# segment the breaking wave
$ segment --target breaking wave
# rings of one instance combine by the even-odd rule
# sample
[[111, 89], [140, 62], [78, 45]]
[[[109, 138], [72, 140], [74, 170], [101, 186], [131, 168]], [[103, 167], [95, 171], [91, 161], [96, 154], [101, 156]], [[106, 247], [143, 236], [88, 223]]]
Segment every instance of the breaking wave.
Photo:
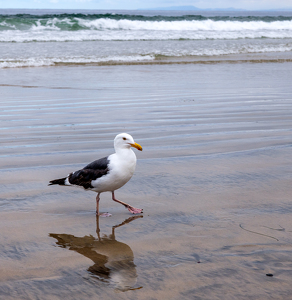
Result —
[[275, 38], [281, 39], [286, 38], [292, 38], [292, 18], [276, 17], [249, 18], [237, 17], [232, 18], [220, 17], [207, 18], [200, 16], [162, 17], [160, 16], [150, 17], [123, 15], [82, 15], [78, 14], [68, 15], [63, 15], [50, 15], [38, 16], [26, 15], [0, 16], [0, 42], [54, 42], [104, 40], [173, 40], [188, 39], [192, 40], [207, 39], [242, 39]]

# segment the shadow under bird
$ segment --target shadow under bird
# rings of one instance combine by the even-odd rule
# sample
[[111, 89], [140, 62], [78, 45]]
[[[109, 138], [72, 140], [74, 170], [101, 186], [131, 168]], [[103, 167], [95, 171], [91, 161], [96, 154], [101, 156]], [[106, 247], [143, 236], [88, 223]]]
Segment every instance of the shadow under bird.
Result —
[[128, 204], [116, 199], [114, 194], [115, 190], [119, 189], [129, 181], [134, 173], [136, 165], [136, 156], [131, 147], [135, 148], [142, 151], [142, 147], [134, 141], [133, 137], [126, 133], [122, 133], [115, 136], [114, 143], [115, 153], [103, 158], [94, 161], [86, 166], [82, 169], [71, 173], [66, 177], [49, 181], [49, 185], [73, 186], [82, 187], [86, 190], [97, 192], [96, 201], [96, 215], [109, 216], [111, 215], [107, 213], [99, 214], [99, 208], [100, 194], [104, 192], [112, 192], [112, 200], [113, 200], [125, 206], [131, 213], [135, 214], [142, 213], [143, 209], [136, 208]]

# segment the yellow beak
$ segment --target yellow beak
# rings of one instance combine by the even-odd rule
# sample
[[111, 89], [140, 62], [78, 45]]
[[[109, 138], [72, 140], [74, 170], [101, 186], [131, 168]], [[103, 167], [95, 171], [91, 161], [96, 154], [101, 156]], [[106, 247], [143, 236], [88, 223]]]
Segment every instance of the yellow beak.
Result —
[[139, 150], [140, 151], [142, 151], [142, 149], [141, 145], [140, 145], [136, 143], [132, 144], [130, 144], [131, 146]]

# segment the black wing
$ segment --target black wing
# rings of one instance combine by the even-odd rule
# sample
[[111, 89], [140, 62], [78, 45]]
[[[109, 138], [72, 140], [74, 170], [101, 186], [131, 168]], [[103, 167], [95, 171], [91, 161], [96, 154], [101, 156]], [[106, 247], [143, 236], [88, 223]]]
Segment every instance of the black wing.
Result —
[[87, 166], [80, 170], [70, 174], [68, 178], [70, 184], [81, 186], [82, 186], [86, 189], [94, 188], [91, 184], [92, 180], [95, 180], [105, 175], [109, 172], [108, 166], [109, 162], [108, 157], [104, 157], [89, 164]]
[[102, 170], [104, 170], [108, 168], [109, 161], [108, 157], [104, 157], [104, 158], [99, 159], [92, 162], [83, 168], [84, 169]]

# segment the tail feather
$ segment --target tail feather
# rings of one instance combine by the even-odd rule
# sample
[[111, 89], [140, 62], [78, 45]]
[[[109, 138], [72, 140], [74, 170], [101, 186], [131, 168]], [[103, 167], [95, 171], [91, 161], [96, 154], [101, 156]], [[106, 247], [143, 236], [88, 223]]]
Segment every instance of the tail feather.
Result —
[[57, 185], [55, 184], [60, 185], [65, 185], [65, 181], [67, 177], [59, 179], [51, 180], [48, 185]]

